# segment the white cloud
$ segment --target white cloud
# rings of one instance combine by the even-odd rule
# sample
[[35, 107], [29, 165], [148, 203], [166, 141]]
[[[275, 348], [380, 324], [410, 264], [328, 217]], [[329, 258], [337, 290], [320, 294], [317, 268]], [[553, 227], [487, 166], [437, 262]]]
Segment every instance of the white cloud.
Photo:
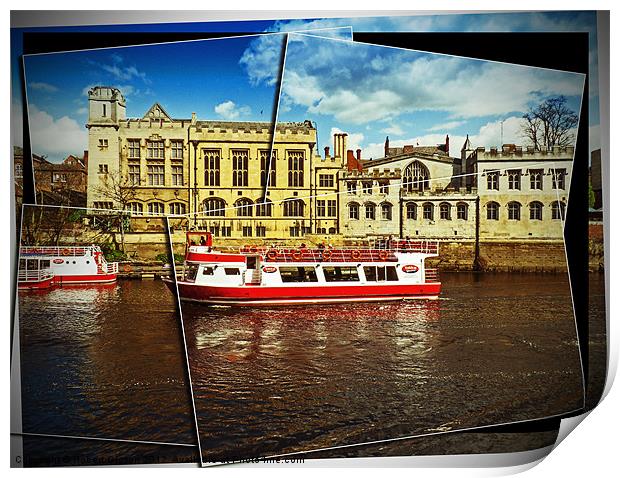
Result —
[[403, 114], [424, 110], [440, 111], [446, 113], [449, 120], [456, 121], [475, 117], [498, 116], [527, 110], [530, 104], [550, 95], [576, 96], [582, 94], [583, 76], [578, 74], [432, 54], [393, 49], [357, 43], [333, 41], [306, 37], [303, 48], [289, 43], [282, 89], [290, 103], [306, 107], [309, 113], [332, 115], [339, 121], [360, 124], [397, 117]]
[[399, 136], [405, 133], [405, 132], [400, 126], [392, 124], [392, 125], [381, 130], [384, 133], [391, 135]]
[[[359, 148], [361, 148], [364, 140], [364, 133], [347, 133], [347, 149], [355, 151]], [[330, 137], [333, 141], [334, 134], [343, 133], [345, 132], [335, 127], [330, 130]]]
[[233, 101], [229, 100], [219, 104], [215, 106], [214, 111], [221, 117], [226, 120], [232, 121], [237, 119], [242, 116], [246, 116], [250, 115], [251, 111], [250, 106], [240, 106], [236, 105]]
[[29, 118], [30, 136], [33, 153], [44, 155], [48, 156], [51, 161], [60, 161], [70, 154], [82, 154], [87, 147], [88, 143], [88, 137], [86, 128], [75, 120], [67, 116], [56, 119], [46, 112], [38, 109], [36, 105], [30, 103], [29, 108]]
[[32, 82], [28, 83], [28, 85], [31, 89], [36, 90], [52, 93], [58, 91], [57, 87], [48, 83], [42, 82]]
[[452, 121], [444, 123], [435, 125], [427, 129], [427, 131], [446, 131], [446, 132], [454, 129], [464, 124], [466, 122], [462, 121]]
[[76, 109], [76, 114], [80, 115], [84, 115], [88, 113], [88, 108], [84, 107], [82, 107], [77, 110]]

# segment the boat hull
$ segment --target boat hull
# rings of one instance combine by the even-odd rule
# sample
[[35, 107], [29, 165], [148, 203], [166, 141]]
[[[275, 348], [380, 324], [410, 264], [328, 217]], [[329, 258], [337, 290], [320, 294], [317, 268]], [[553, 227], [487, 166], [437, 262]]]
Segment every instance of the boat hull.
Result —
[[[409, 284], [363, 284], [335, 285], [257, 286], [249, 285], [233, 287], [198, 285], [189, 282], [177, 281], [180, 300], [216, 305], [280, 305], [303, 304], [336, 303], [397, 301], [412, 299], [437, 299], [441, 290], [441, 283]], [[175, 293], [173, 281], [167, 280], [168, 285]]]
[[49, 277], [41, 280], [36, 280], [18, 281], [18, 290], [43, 290], [48, 289], [51, 287], [55, 277]]
[[80, 285], [87, 284], [110, 283], [117, 281], [117, 273], [111, 273], [109, 274], [105, 274], [65, 275], [55, 276], [54, 280], [54, 284], [59, 285]]

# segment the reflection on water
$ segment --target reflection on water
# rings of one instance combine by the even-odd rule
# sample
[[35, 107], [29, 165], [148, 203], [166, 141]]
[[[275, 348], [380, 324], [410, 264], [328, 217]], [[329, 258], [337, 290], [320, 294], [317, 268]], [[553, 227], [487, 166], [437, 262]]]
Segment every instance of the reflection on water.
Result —
[[19, 311], [21, 356], [23, 432], [185, 443], [195, 443], [193, 416], [186, 376], [186, 366], [175, 298], [168, 293], [164, 284], [158, 281], [123, 281], [113, 285], [57, 288], [44, 292], [19, 291]]
[[505, 274], [443, 274], [444, 291], [440, 300], [391, 303], [244, 309], [183, 304], [183, 313], [204, 461], [246, 458], [398, 437], [414, 434], [535, 418], [574, 410], [582, 406], [582, 381], [568, 281], [565, 275]]

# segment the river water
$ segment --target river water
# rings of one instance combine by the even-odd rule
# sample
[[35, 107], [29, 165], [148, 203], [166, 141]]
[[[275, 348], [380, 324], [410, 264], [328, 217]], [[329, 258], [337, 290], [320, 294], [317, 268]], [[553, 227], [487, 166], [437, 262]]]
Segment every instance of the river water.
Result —
[[[565, 275], [443, 273], [444, 290], [440, 300], [395, 303], [265, 308], [251, 310], [183, 304], [182, 308], [203, 461], [208, 462], [305, 451], [321, 448], [542, 417], [566, 412], [583, 406], [582, 378], [569, 287]], [[23, 426], [25, 432], [196, 444], [196, 433], [175, 297], [158, 281], [122, 281], [110, 287], [56, 289], [45, 293], [19, 293]], [[60, 442], [28, 437], [25, 448], [34, 465], [38, 457], [52, 459], [64, 452], [76, 459], [109, 454], [115, 463], [139, 462], [141, 456], [159, 461], [192, 460], [194, 448], [128, 446]], [[438, 453], [447, 445], [446, 451], [468, 453], [525, 449], [541, 443], [527, 434], [504, 439], [502, 450], [492, 448], [499, 442], [490, 436], [483, 445], [457, 434], [432, 446], [406, 449]], [[367, 455], [401, 454], [405, 441], [367, 449]], [[355, 456], [354, 448], [329, 456]], [[553, 432], [542, 440], [553, 441]]]
[[362, 304], [244, 310], [183, 304], [183, 310], [203, 461], [232, 460], [302, 451], [549, 416], [581, 408], [583, 404], [582, 376], [568, 281], [565, 275], [444, 273], [444, 291], [440, 300], [403, 302], [387, 304]]

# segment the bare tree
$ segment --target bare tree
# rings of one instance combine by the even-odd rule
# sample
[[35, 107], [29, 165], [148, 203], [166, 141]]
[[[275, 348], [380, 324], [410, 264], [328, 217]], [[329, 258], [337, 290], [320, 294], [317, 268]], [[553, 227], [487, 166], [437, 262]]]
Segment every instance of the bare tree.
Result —
[[525, 137], [530, 140], [535, 150], [547, 150], [551, 149], [555, 146], [567, 146], [573, 144], [575, 138], [573, 129], [578, 125], [578, 115], [566, 106], [566, 98], [563, 96], [555, 96], [547, 99], [536, 107], [531, 107], [529, 111], [523, 116], [522, 132]]
[[114, 209], [118, 211], [116, 215], [119, 231], [121, 235], [121, 247], [123, 254], [125, 251], [125, 219], [129, 216], [128, 205], [137, 199], [137, 185], [132, 182], [126, 177], [122, 177], [120, 173], [112, 172], [105, 175], [102, 180], [101, 185], [95, 188], [95, 192], [101, 197], [106, 199], [112, 202]]

